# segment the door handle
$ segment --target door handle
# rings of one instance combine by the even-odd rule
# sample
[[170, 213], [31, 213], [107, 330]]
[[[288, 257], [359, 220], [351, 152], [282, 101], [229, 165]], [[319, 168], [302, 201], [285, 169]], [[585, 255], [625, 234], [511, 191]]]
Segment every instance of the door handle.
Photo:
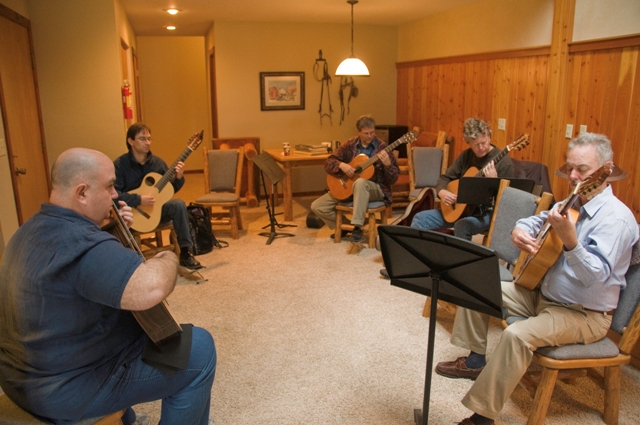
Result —
[[22, 175], [26, 174], [26, 168], [20, 168], [16, 167], [15, 170], [15, 174], [17, 175], [24, 174]]

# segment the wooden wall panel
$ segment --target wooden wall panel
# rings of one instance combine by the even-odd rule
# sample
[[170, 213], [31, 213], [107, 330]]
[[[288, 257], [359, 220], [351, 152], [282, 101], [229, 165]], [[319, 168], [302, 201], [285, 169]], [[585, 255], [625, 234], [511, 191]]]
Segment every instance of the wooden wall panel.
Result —
[[[563, 199], [568, 194], [568, 182], [552, 173], [564, 163], [565, 158], [549, 154], [558, 150], [557, 143], [568, 143], [569, 139], [544, 140], [549, 71], [549, 51], [537, 50], [528, 55], [526, 51], [499, 54], [475, 55], [468, 57], [435, 59], [398, 65], [397, 124], [420, 127], [427, 131], [444, 130], [455, 139], [450, 154], [452, 159], [467, 147], [462, 138], [462, 124], [466, 118], [474, 116], [487, 120], [493, 128], [493, 143], [502, 148], [522, 133], [529, 133], [531, 144], [527, 149], [511, 154], [514, 158], [541, 162], [546, 155], [552, 158], [547, 165], [551, 171], [552, 185], [556, 199]], [[573, 124], [573, 136], [579, 135], [580, 125], [587, 125], [587, 131], [606, 134], [612, 142], [616, 163], [630, 175], [626, 180], [612, 183], [616, 193], [633, 211], [640, 220], [640, 202], [639, 198], [640, 176], [637, 172], [640, 150], [640, 37], [634, 36], [623, 40], [622, 47], [613, 46], [611, 40], [580, 45], [570, 51], [565, 92], [565, 104], [560, 108], [562, 133], [568, 124]], [[506, 119], [506, 131], [497, 130], [498, 117]]]

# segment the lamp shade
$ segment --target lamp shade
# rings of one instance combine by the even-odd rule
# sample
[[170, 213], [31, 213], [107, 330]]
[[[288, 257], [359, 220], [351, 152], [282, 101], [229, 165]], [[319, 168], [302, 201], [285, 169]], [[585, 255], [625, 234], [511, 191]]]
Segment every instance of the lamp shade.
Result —
[[336, 76], [370, 76], [369, 71], [367, 67], [364, 62], [357, 58], [353, 56], [346, 59], [340, 63], [335, 73]]
[[[614, 164], [613, 169], [610, 175], [607, 179], [609, 182], [622, 180], [628, 176], [626, 172]], [[555, 171], [555, 174], [563, 178], [568, 179], [567, 166], [565, 163], [560, 168]]]

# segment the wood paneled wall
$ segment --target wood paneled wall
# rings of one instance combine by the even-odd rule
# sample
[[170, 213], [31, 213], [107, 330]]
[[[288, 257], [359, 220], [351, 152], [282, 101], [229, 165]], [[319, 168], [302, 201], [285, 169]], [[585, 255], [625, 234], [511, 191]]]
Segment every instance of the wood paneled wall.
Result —
[[[493, 130], [493, 143], [502, 148], [522, 133], [529, 133], [531, 143], [528, 148], [511, 154], [516, 159], [542, 162], [546, 151], [557, 151], [557, 143], [566, 146], [569, 140], [564, 137], [565, 124], [573, 124], [573, 136], [579, 135], [580, 125], [587, 125], [587, 131], [606, 134], [612, 140], [616, 163], [630, 175], [624, 180], [613, 183], [616, 194], [634, 211], [636, 218], [640, 218], [640, 202], [637, 189], [640, 185], [640, 173], [637, 173], [640, 144], [640, 36], [571, 44], [566, 89], [566, 104], [560, 109], [564, 115], [562, 134], [544, 141], [548, 79], [549, 48], [541, 48], [402, 63], [397, 64], [397, 124], [420, 127], [428, 131], [443, 130], [455, 138], [450, 160], [467, 147], [462, 138], [462, 124], [467, 117], [479, 117], [490, 123]], [[568, 194], [568, 182], [552, 173], [551, 177], [555, 198], [563, 199]], [[555, 170], [564, 163], [565, 157], [559, 157], [546, 164], [550, 170]], [[498, 118], [506, 118], [506, 130], [498, 130]]]

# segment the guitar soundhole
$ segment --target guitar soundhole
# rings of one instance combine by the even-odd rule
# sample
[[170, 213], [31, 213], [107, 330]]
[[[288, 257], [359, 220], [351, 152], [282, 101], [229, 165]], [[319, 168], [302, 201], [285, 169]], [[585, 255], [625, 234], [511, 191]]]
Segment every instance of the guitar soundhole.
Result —
[[151, 176], [149, 176], [144, 179], [144, 183], [148, 186], [153, 186], [155, 183], [155, 179]]

